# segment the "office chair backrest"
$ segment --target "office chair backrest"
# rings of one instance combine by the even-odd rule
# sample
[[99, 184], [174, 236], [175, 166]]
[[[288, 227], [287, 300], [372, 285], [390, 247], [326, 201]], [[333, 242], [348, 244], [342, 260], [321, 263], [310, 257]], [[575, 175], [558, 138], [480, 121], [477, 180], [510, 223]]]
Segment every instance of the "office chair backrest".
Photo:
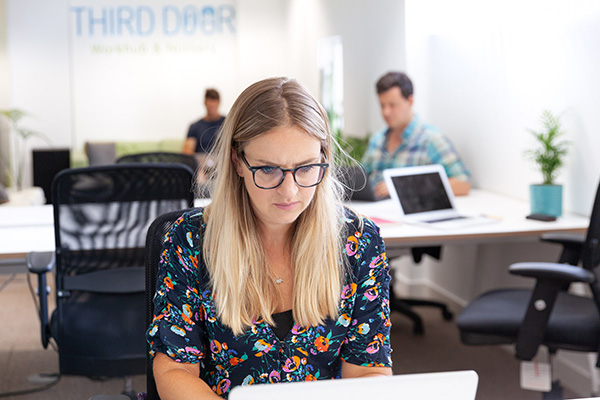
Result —
[[[190, 207], [193, 202], [193, 171], [185, 165], [163, 163], [139, 164], [120, 164], [65, 170], [59, 173], [54, 180], [52, 192], [54, 211], [56, 254], [56, 294], [57, 308], [51, 324], [52, 335], [59, 345], [60, 373], [93, 376], [121, 376], [136, 371], [143, 374], [145, 355], [143, 338], [144, 328], [144, 266], [146, 233], [150, 224], [157, 216], [169, 211]], [[122, 338], [122, 347], [117, 343], [94, 343], [93, 334], [111, 341], [110, 337]], [[97, 359], [107, 361], [102, 373], [97, 368], [104, 362]], [[132, 344], [126, 341], [128, 335], [135, 335]], [[86, 334], [86, 324], [96, 332]], [[106, 360], [112, 357], [117, 358], [112, 365]], [[138, 341], [142, 349], [138, 353]]]
[[[149, 227], [146, 242], [146, 256], [145, 260], [146, 276], [146, 326], [150, 325], [153, 319], [154, 313], [154, 307], [153, 300], [156, 289], [156, 279], [165, 236], [169, 231], [178, 218], [182, 216], [184, 212], [192, 209], [169, 212], [158, 217], [154, 221]], [[147, 388], [147, 400], [159, 400], [160, 398], [157, 391], [152, 368], [152, 358], [149, 353], [148, 347], [146, 364]]]
[[583, 258], [584, 266], [590, 269], [598, 267], [600, 263], [600, 187], [599, 183], [590, 219], [590, 224], [587, 232], [586, 241], [586, 246], [584, 250]]
[[[600, 264], [600, 185], [599, 183], [590, 219], [590, 224], [587, 232], [583, 250], [582, 261], [583, 267], [590, 270], [596, 274], [596, 281], [590, 285], [592, 290], [593, 295], [599, 307], [600, 307], [600, 283], [597, 278], [600, 278], [600, 271], [598, 271]], [[600, 361], [600, 354], [599, 356], [599, 363]]]
[[145, 163], [153, 162], [154, 163], [158, 162], [171, 163], [180, 163], [188, 166], [195, 172], [198, 167], [198, 162], [195, 156], [181, 153], [167, 152], [149, 152], [147, 153], [141, 153], [125, 155], [120, 157], [116, 160], [116, 163], [136, 163], [140, 162]]
[[61, 271], [68, 274], [81, 272], [86, 269], [107, 268], [117, 263], [121, 266], [142, 266], [144, 258], [145, 234], [151, 222], [159, 215], [165, 212], [190, 206], [193, 201], [192, 185], [193, 173], [188, 167], [175, 164], [120, 164], [113, 165], [65, 170], [58, 174], [53, 184], [53, 195], [56, 248], [61, 250], [60, 265]]

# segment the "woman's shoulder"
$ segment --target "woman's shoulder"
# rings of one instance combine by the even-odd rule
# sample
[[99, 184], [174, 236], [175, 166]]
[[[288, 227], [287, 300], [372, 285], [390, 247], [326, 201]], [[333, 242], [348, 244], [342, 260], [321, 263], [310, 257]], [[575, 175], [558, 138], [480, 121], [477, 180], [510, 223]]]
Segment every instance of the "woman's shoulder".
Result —
[[366, 233], [370, 235], [377, 234], [375, 235], [379, 236], [379, 228], [372, 220], [350, 208], [345, 206], [344, 209], [344, 223], [346, 232], [352, 233], [357, 232], [362, 233], [360, 234]]
[[170, 233], [171, 236], [179, 237], [183, 238], [187, 241], [190, 237], [200, 234], [204, 229], [205, 224], [204, 219], [204, 207], [199, 207], [182, 212], [181, 216], [175, 220], [171, 228]]

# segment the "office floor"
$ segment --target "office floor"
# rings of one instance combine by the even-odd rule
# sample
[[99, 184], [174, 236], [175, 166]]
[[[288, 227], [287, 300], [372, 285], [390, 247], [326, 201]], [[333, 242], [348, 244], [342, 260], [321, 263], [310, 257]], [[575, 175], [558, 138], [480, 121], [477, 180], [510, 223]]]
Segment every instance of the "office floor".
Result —
[[[478, 400], [540, 399], [542, 394], [519, 389], [519, 364], [511, 354], [498, 347], [468, 347], [460, 344], [457, 330], [452, 321], [444, 321], [437, 310], [420, 309], [425, 320], [426, 332], [424, 336], [412, 336], [410, 323], [401, 315], [392, 313], [392, 339], [394, 374], [473, 369], [479, 374]], [[25, 274], [0, 274], [0, 374], [0, 394], [39, 387], [28, 382], [28, 377], [35, 374], [54, 373], [58, 371], [58, 356], [52, 349], [43, 349], [40, 340], [38, 319], [27, 283]], [[123, 380], [96, 381], [81, 377], [63, 377], [55, 386], [42, 392], [10, 397], [7, 399], [22, 400], [42, 399], [53, 400], [86, 400], [96, 394], [118, 394], [123, 388]], [[145, 390], [145, 376], [135, 376], [133, 385], [136, 390]], [[567, 398], [581, 397], [565, 392]]]

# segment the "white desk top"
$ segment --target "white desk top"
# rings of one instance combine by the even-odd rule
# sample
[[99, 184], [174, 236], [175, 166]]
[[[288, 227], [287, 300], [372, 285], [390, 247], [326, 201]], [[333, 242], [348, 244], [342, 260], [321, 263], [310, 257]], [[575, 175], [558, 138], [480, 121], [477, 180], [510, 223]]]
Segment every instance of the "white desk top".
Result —
[[[553, 222], [543, 222], [524, 219], [529, 213], [529, 203], [481, 190], [472, 190], [469, 195], [456, 198], [457, 208], [461, 211], [473, 214], [483, 214], [498, 217], [499, 221], [495, 223], [475, 226], [449, 231], [443, 231], [421, 226], [398, 223], [398, 213], [393, 202], [389, 200], [374, 203], [354, 202], [349, 205], [355, 210], [369, 217], [374, 217], [380, 228], [387, 247], [404, 247], [418, 245], [483, 242], [490, 241], [536, 239], [540, 234], [548, 232], [584, 233], [589, 225], [589, 218], [583, 216], [567, 213]], [[22, 258], [30, 251], [53, 251], [55, 246], [52, 209], [51, 205], [25, 207], [0, 206], [0, 259]], [[199, 200], [196, 205], [206, 204], [206, 200]]]
[[476, 242], [508, 240], [536, 239], [543, 233], [554, 232], [585, 233], [589, 224], [589, 218], [571, 213], [566, 213], [553, 222], [545, 222], [525, 219], [530, 212], [528, 202], [519, 200], [485, 191], [473, 189], [468, 196], [456, 197], [456, 205], [458, 210], [463, 213], [475, 215], [479, 214], [488, 216], [498, 220], [497, 222], [461, 228], [449, 231], [445, 231], [420, 225], [412, 225], [399, 222], [399, 214], [393, 201], [387, 200], [374, 203], [354, 202], [351, 205], [355, 210], [373, 219], [379, 225], [387, 247], [400, 246]]

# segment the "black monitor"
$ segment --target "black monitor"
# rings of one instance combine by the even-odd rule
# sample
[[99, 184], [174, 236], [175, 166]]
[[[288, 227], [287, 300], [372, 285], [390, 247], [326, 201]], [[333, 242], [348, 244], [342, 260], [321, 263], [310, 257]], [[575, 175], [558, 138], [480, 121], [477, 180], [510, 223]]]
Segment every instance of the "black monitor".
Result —
[[33, 159], [33, 185], [43, 189], [46, 200], [46, 204], [51, 204], [51, 190], [52, 182], [56, 174], [62, 170], [70, 168], [70, 149], [32, 149]]

